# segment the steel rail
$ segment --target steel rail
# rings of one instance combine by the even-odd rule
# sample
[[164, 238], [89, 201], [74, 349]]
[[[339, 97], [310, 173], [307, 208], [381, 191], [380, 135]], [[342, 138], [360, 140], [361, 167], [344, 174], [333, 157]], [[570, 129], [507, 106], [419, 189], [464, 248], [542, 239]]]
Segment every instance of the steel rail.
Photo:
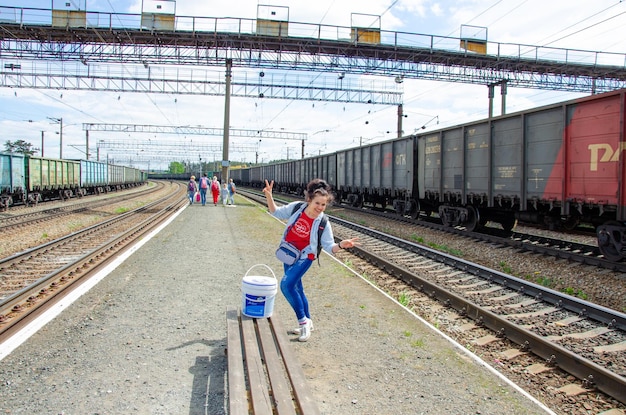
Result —
[[[10, 228], [41, 222], [56, 218], [86, 211], [86, 210], [109, 205], [112, 201], [109, 199], [102, 200], [96, 199], [70, 205], [56, 207], [35, 212], [4, 217], [0, 218], [0, 231], [4, 231]], [[145, 189], [128, 195], [120, 196], [115, 198], [115, 203], [136, 198], [139, 196], [149, 194], [163, 187], [163, 185], [159, 183], [158, 187]]]
[[[185, 206], [189, 202], [178, 193], [168, 197], [174, 200], [146, 219], [126, 231], [122, 234], [115, 237], [77, 259], [48, 274], [29, 286], [0, 301], [0, 340], [11, 336], [31, 314], [36, 314], [41, 307], [49, 306], [54, 299], [63, 294], [71, 287], [77, 286], [91, 273], [95, 271], [98, 267], [107, 263], [111, 256], [116, 254], [131, 241], [135, 240], [153, 229], [175, 211]], [[0, 262], [0, 264], [13, 262], [22, 258], [31, 256], [35, 251], [49, 249], [54, 245], [62, 244], [69, 239], [93, 232], [98, 228], [109, 226], [113, 223], [146, 211], [163, 203], [163, 199], [131, 211], [127, 212], [117, 217], [50, 242], [39, 247], [14, 255]]]
[[[379, 256], [357, 247], [352, 250], [354, 254], [372, 263], [388, 273], [397, 277], [432, 298], [468, 317], [502, 336], [521, 346], [522, 350], [527, 350], [544, 359], [551, 365], [558, 367], [589, 385], [626, 404], [626, 378], [604, 368], [577, 354], [572, 352], [501, 317], [476, 305], [472, 302], [448, 291]], [[626, 332], [626, 315], [610, 309], [568, 296], [535, 284], [463, 260], [450, 255], [397, 238], [332, 216], [330, 221], [411, 251], [428, 258], [511, 289], [536, 298], [564, 309], [607, 324]]]

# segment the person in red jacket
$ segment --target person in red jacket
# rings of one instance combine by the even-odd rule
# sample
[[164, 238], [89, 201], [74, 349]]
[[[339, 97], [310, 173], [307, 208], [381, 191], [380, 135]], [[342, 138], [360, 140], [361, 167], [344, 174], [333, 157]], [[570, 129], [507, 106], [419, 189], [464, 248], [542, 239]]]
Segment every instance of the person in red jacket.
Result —
[[216, 176], [213, 176], [212, 182], [211, 185], [211, 191], [213, 199], [214, 204], [216, 207], [220, 196], [221, 189], [220, 188], [220, 184]]

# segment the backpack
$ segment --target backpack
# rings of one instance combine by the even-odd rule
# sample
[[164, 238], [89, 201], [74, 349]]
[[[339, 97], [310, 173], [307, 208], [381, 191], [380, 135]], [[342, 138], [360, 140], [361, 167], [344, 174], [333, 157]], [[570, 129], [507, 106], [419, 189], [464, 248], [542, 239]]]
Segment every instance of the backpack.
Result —
[[[318, 264], [319, 262], [319, 256], [322, 250], [321, 239], [322, 234], [326, 226], [328, 219], [325, 215], [321, 221], [318, 230], [318, 239], [317, 254]], [[301, 202], [294, 206], [292, 210], [291, 215], [295, 214], [295, 213], [305, 205], [306, 205], [306, 202]]]
[[190, 180], [188, 184], [188, 191], [193, 192], [195, 192], [195, 184], [194, 182]]
[[207, 180], [208, 182], [208, 178], [204, 177], [203, 177], [199, 180], [201, 180], [201, 187], [202, 189], [206, 189], [208, 187]]
[[217, 181], [213, 181], [211, 187], [212, 190], [214, 191], [219, 190], [219, 186]]

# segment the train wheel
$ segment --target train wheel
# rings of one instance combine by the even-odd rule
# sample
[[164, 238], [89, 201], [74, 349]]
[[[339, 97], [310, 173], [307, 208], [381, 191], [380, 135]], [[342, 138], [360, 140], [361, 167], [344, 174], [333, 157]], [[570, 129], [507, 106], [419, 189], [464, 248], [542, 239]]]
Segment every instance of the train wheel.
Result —
[[562, 221], [563, 228], [570, 231], [575, 229], [579, 224], [580, 223], [580, 219], [579, 218], [574, 216], [569, 216], [566, 220]]
[[477, 209], [472, 206], [468, 206], [466, 207], [468, 214], [467, 220], [464, 225], [468, 231], [473, 232], [477, 230], [481, 227], [480, 222], [480, 215]]
[[607, 260], [614, 262], [618, 262], [623, 259], [622, 250], [623, 248], [622, 239], [625, 229], [621, 223], [616, 221], [610, 221], [597, 228], [597, 237], [599, 250]]
[[450, 210], [444, 206], [440, 206], [438, 214], [443, 226], [449, 227], [453, 226], [453, 224], [455, 220]]
[[508, 218], [501, 221], [501, 225], [505, 231], [509, 232], [512, 231], [516, 224], [516, 219], [512, 218]]
[[417, 201], [412, 201], [411, 205], [410, 203], [410, 208], [409, 215], [413, 220], [417, 220], [419, 218], [420, 214], [420, 209], [419, 202]]

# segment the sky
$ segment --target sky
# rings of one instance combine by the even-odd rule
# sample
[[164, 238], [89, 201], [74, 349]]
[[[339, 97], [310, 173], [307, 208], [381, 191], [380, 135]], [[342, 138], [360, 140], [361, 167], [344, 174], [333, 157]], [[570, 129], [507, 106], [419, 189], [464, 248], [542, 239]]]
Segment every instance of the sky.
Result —
[[[444, 0], [317, 0], [313, 2], [298, 0], [238, 0], [229, 2], [213, 0], [177, 0], [174, 5], [177, 16], [231, 17], [256, 19], [259, 4], [279, 6], [288, 12], [289, 21], [342, 26], [349, 26], [356, 15], [380, 16], [381, 30], [459, 37], [461, 25], [484, 27], [489, 41], [626, 54], [626, 0]], [[23, 139], [40, 149], [44, 132], [44, 156], [59, 157], [59, 124], [52, 119], [63, 119], [63, 158], [85, 158], [85, 134], [82, 123], [96, 123], [208, 127], [224, 128], [224, 97], [160, 94], [31, 89], [0, 87], [0, 115], [1, 143]], [[397, 108], [393, 105], [381, 105], [232, 97], [230, 111], [230, 126], [234, 129], [278, 131], [306, 134], [305, 156], [316, 155], [397, 137]], [[433, 81], [405, 79], [403, 83], [403, 128], [405, 135], [487, 118], [488, 114], [487, 86]], [[260, 162], [301, 156], [301, 146], [298, 140], [264, 139], [231, 137], [231, 148], [245, 148], [247, 151], [230, 151], [230, 161]], [[142, 7], [150, 7], [149, 0], [74, 0], [0, 0], [0, 21], [4, 18], [2, 6], [49, 8], [53, 4], [71, 1], [89, 10], [122, 13], [140, 13]], [[509, 87], [506, 101], [508, 114], [579, 97], [585, 94]], [[194, 143], [221, 145], [221, 136], [189, 136], [139, 133], [135, 135], [92, 131], [89, 138], [91, 158], [95, 157], [95, 143], [101, 140], [152, 140], [192, 147]], [[111, 154], [112, 158], [133, 160], [133, 167], [147, 168], [149, 158], [130, 151], [124, 154]], [[253, 69], [234, 67], [233, 78], [241, 77]], [[221, 152], [204, 155], [204, 160], [221, 160]], [[500, 112], [499, 88], [496, 88], [495, 116]], [[150, 168], [164, 168], [163, 163], [152, 157]], [[223, 78], [224, 67], [212, 67], [212, 71]], [[0, 64], [16, 63], [0, 56]]]

